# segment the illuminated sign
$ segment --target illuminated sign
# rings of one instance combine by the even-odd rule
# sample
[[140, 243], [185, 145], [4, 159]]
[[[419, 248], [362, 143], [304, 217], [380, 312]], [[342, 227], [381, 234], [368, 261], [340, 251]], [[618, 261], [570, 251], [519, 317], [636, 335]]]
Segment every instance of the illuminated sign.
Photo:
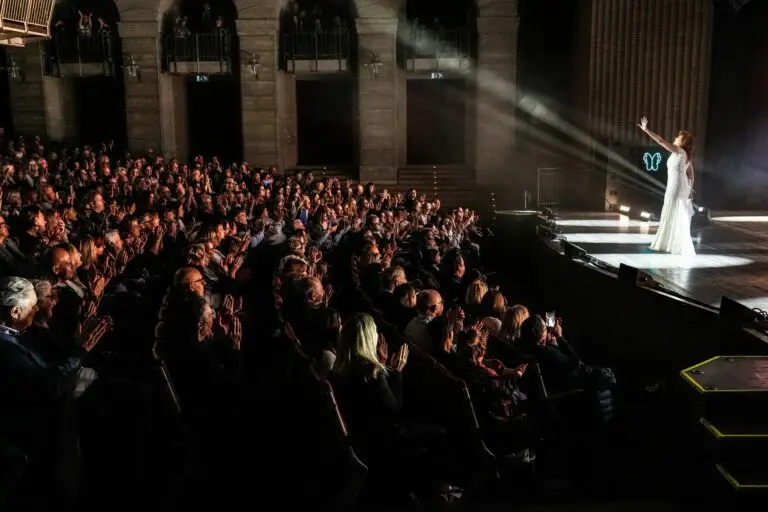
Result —
[[440, 72], [431, 72], [430, 77], [432, 79], [441, 79], [443, 78], [443, 74]]
[[643, 156], [643, 160], [646, 172], [657, 172], [660, 167], [662, 159], [662, 153], [657, 151], [658, 152], [645, 152]]

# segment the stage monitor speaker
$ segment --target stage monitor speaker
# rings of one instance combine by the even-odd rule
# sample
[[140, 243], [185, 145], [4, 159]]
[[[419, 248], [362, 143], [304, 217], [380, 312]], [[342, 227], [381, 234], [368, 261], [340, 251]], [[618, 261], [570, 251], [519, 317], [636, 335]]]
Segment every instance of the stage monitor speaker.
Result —
[[637, 286], [653, 287], [657, 284], [651, 275], [628, 265], [621, 263], [619, 269], [618, 278], [621, 283], [629, 284]]

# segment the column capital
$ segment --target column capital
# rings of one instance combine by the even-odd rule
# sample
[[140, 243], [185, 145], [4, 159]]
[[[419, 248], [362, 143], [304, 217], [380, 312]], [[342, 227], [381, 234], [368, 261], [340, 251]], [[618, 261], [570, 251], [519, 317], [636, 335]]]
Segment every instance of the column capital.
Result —
[[480, 36], [491, 34], [507, 34], [516, 36], [519, 24], [519, 17], [515, 15], [513, 16], [489, 16], [487, 17], [482, 15], [477, 17], [477, 29]]
[[156, 38], [162, 32], [160, 23], [155, 20], [148, 21], [121, 21], [117, 22], [119, 34], [121, 39], [132, 38]]
[[398, 17], [366, 17], [356, 19], [356, 26], [358, 35], [394, 35], [397, 33], [398, 23]]
[[274, 36], [279, 30], [279, 24], [277, 18], [253, 18], [251, 19], [240, 19], [236, 20], [237, 36]]

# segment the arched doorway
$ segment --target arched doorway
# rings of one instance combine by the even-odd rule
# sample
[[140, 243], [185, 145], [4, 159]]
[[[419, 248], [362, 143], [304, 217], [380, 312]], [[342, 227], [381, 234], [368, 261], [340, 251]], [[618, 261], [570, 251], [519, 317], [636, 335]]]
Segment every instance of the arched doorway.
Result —
[[5, 143], [5, 137], [14, 135], [14, 130], [12, 114], [9, 75], [10, 60], [5, 48], [5, 46], [0, 46], [0, 74], [0, 127], [4, 131], [0, 137], [0, 144]]
[[412, 165], [448, 165], [463, 166], [471, 163], [474, 134], [474, 78], [472, 62], [476, 59], [476, 9], [473, 1], [446, 3], [439, 0], [406, 2], [406, 22], [400, 24], [398, 32], [399, 62], [407, 71], [407, 104], [406, 108], [407, 126], [407, 164]]
[[43, 62], [46, 86], [56, 91], [61, 103], [61, 121], [66, 127], [55, 130], [71, 142], [81, 145], [87, 144], [98, 148], [100, 144], [111, 145], [115, 149], [125, 149], [127, 142], [127, 133], [122, 51], [122, 46], [118, 31], [119, 11], [115, 2], [108, 0], [71, 0], [57, 4], [52, 19], [51, 39], [43, 44]]
[[180, 78], [179, 83], [175, 86], [185, 98], [186, 121], [189, 157], [200, 154], [209, 159], [215, 155], [223, 164], [242, 160], [243, 154], [242, 108], [240, 74], [241, 58], [236, 28], [237, 10], [235, 4], [228, 0], [181, 0], [165, 15], [163, 33], [163, 70]]
[[357, 66], [355, 9], [353, 0], [288, 0], [280, 11], [280, 68], [286, 75], [285, 90], [292, 107], [287, 109], [288, 124], [295, 123], [291, 130], [296, 135], [295, 163], [301, 166], [330, 166], [347, 169], [356, 168], [359, 154], [357, 102], [357, 81], [354, 71]]

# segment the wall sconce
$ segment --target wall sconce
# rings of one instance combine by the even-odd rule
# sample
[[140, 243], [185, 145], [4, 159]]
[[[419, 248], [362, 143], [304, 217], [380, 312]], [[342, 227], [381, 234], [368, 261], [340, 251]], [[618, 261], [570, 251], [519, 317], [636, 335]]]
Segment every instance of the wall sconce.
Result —
[[15, 80], [18, 79], [23, 79], [22, 72], [22, 68], [18, 65], [13, 57], [10, 57], [6, 70], [7, 70], [10, 78]]
[[130, 77], [135, 78], [141, 79], [141, 69], [136, 60], [135, 55], [131, 54], [128, 60], [128, 64], [121, 67], [127, 72]]
[[261, 63], [260, 62], [260, 55], [248, 52], [245, 52], [249, 54], [249, 58], [245, 65], [246, 68], [251, 75], [252, 76], [258, 79], [259, 76]]
[[375, 79], [377, 79], [383, 68], [384, 64], [380, 59], [377, 53], [373, 52], [371, 56], [370, 61], [365, 65], [369, 70]]

